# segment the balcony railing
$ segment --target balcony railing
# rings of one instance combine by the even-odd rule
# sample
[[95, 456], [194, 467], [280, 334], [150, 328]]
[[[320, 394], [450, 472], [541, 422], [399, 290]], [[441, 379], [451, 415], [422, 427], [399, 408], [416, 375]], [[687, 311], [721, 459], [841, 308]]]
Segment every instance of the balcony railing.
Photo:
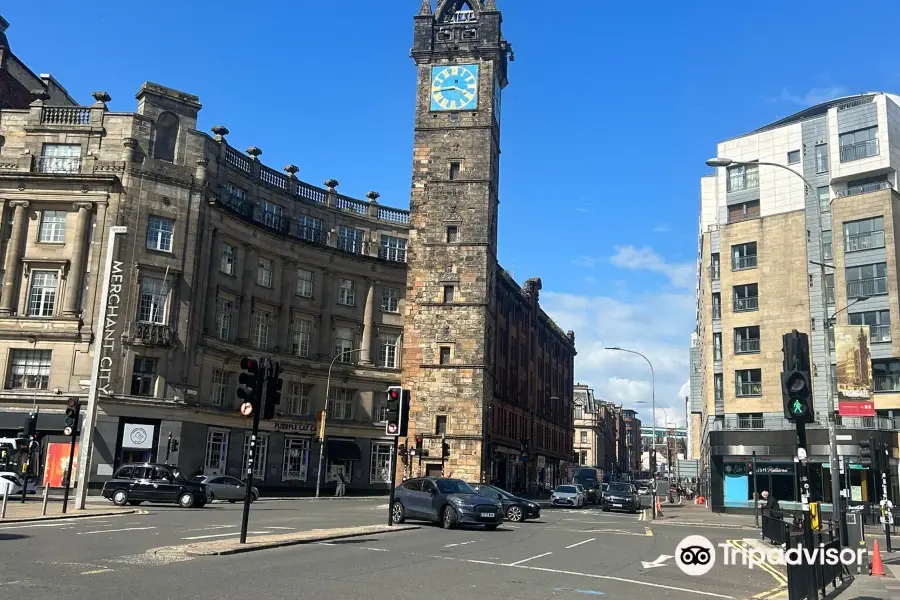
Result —
[[[709, 431], [736, 430], [752, 430], [756, 429], [775, 430], [785, 430], [794, 429], [795, 425], [782, 417], [771, 416], [743, 418], [730, 414], [722, 420], [717, 420], [709, 424]], [[842, 417], [838, 415], [835, 419], [835, 425], [844, 428], [877, 429], [882, 430], [895, 430], [900, 429], [900, 416], [893, 419], [882, 417]], [[807, 425], [808, 428], [819, 429], [827, 427], [827, 422], [818, 421]], [[822, 419], [826, 416], [823, 412]]]
[[870, 341], [873, 343], [886, 342], [890, 342], [892, 338], [890, 326], [889, 324], [883, 325], [870, 325]]
[[745, 213], [729, 213], [728, 218], [728, 223], [733, 223], [756, 219], [760, 218], [760, 213], [759, 210]]
[[863, 194], [870, 193], [881, 190], [892, 188], [891, 183], [887, 181], [880, 181], [862, 185], [850, 187], [837, 193], [837, 197], [848, 197]]
[[326, 245], [327, 241], [327, 232], [326, 232], [320, 228], [298, 225], [297, 232], [297, 236], [301, 240], [321, 245]]
[[747, 256], [733, 257], [733, 270], [737, 271], [755, 268], [757, 265], [757, 255], [749, 255]]
[[887, 278], [885, 277], [872, 278], [848, 281], [846, 285], [847, 295], [848, 298], [856, 298], [864, 296], [869, 297], [877, 295], [883, 295], [887, 294], [886, 286]]
[[762, 386], [761, 382], [738, 382], [736, 386], [736, 395], [739, 397], [758, 396], [762, 396]]
[[735, 354], [760, 353], [760, 339], [737, 339], [735, 342]]
[[136, 323], [134, 327], [134, 334], [131, 339], [135, 342], [146, 346], [169, 347], [174, 346], [175, 337], [173, 329], [168, 325], [149, 323]]
[[874, 231], [855, 234], [847, 234], [845, 238], [845, 252], [859, 251], [864, 250], [882, 248], [885, 246], [885, 240], [884, 231]]
[[81, 173], [81, 169], [82, 161], [81, 157], [39, 156], [35, 158], [35, 170], [40, 173], [63, 174], [76, 174]]
[[733, 305], [733, 312], [744, 312], [758, 310], [758, 296], [752, 296], [750, 297], [734, 298]]
[[873, 389], [875, 392], [886, 393], [895, 393], [900, 392], [900, 374], [888, 374], [886, 375], [875, 375], [873, 378]]
[[738, 191], [748, 189], [759, 188], [759, 177], [758, 168], [750, 168], [745, 170], [737, 170], [729, 174], [728, 178], [727, 191]]
[[44, 106], [41, 113], [41, 124], [71, 125], [90, 125], [91, 108], [83, 107], [60, 107]]
[[839, 147], [840, 149], [840, 162], [844, 163], [863, 159], [879, 155], [879, 147], [877, 138]]
[[746, 417], [741, 417], [739, 416], [737, 420], [737, 429], [766, 429], [765, 424], [765, 418], [760, 416]]
[[363, 242], [360, 238], [349, 236], [339, 236], [338, 241], [338, 248], [346, 252], [356, 254], [361, 254], [363, 251]]
[[379, 258], [387, 261], [405, 263], [406, 261], [407, 252], [406, 248], [388, 247], [382, 246], [379, 250]]

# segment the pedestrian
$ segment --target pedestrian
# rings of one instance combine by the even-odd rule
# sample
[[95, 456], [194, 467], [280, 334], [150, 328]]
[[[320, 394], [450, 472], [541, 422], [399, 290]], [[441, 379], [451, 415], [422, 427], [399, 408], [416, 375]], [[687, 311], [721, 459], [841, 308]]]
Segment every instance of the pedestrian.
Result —
[[336, 482], [336, 488], [335, 497], [341, 497], [345, 495], [346, 487], [346, 479], [343, 473], [339, 471]]
[[771, 517], [776, 517], [775, 512], [779, 512], [780, 514], [781, 509], [778, 501], [773, 494], [766, 490], [762, 492], [761, 496], [765, 500], [764, 513], [769, 515]]

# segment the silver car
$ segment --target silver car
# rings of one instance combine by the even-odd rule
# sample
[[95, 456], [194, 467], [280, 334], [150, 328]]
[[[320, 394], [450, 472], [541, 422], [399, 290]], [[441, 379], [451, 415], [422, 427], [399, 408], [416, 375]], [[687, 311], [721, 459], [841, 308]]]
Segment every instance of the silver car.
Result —
[[[194, 482], [205, 484], [211, 492], [212, 496], [211, 500], [226, 500], [232, 503], [244, 500], [246, 495], [246, 487], [244, 482], [234, 477], [218, 475], [198, 475], [193, 478]], [[251, 502], [256, 501], [259, 497], [259, 491], [254, 485], [251, 490]]]

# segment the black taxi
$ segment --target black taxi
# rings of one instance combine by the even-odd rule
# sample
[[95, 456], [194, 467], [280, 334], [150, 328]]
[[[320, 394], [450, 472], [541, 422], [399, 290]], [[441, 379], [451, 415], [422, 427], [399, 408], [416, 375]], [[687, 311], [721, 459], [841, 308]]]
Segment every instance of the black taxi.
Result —
[[147, 463], [124, 464], [117, 470], [112, 479], [104, 483], [101, 495], [118, 506], [131, 505], [139, 505], [143, 502], [164, 503], [174, 503], [184, 508], [202, 507], [212, 499], [208, 486], [188, 480], [175, 466], [163, 464]]

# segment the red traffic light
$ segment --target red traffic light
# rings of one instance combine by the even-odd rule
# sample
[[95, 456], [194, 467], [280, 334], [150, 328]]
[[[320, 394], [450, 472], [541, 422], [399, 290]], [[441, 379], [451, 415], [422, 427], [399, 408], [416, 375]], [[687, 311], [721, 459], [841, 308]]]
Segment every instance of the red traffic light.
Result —
[[416, 442], [419, 443], [423, 441], [423, 436], [421, 435], [416, 435]]
[[67, 406], [70, 408], [75, 408], [78, 403], [78, 400], [74, 398], [70, 398], [67, 402]]
[[389, 392], [390, 399], [393, 400], [398, 400], [400, 397], [400, 393], [398, 389], [394, 388], [392, 388]]
[[257, 360], [247, 357], [243, 357], [240, 364], [242, 370], [249, 371], [254, 373], [258, 372], [258, 364]]

